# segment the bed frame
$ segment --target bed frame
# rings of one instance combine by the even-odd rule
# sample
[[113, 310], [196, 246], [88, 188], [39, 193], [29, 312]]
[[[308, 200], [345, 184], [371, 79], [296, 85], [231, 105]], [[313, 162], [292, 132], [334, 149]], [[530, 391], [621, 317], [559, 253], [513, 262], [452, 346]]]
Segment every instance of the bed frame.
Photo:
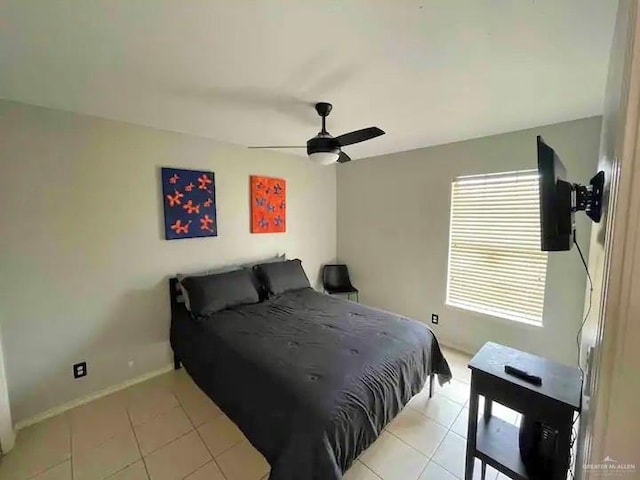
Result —
[[[170, 277], [169, 280], [169, 285], [170, 301], [171, 313], [172, 321], [174, 317], [178, 307], [179, 307], [178, 298], [180, 293], [178, 285], [178, 281], [176, 277]], [[174, 350], [174, 369], [176, 370], [180, 369], [182, 365], [180, 360]]]
[[[180, 293], [178, 285], [178, 281], [176, 277], [171, 277], [169, 280], [170, 302], [172, 319], [179, 306], [178, 297]], [[431, 373], [429, 376], [429, 398], [433, 397], [435, 382], [434, 384], [435, 373]], [[177, 370], [181, 368], [182, 366], [180, 358], [174, 353], [174, 369]]]

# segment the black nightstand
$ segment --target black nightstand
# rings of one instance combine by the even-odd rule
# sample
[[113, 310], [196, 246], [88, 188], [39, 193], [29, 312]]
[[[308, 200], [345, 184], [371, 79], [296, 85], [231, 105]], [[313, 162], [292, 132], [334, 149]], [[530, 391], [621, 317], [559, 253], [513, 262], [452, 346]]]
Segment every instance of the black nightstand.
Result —
[[[528, 480], [536, 478], [528, 475], [520, 456], [519, 443], [519, 428], [491, 415], [492, 400], [552, 427], [557, 431], [558, 459], [553, 475], [544, 480], [566, 480], [570, 457], [570, 446], [574, 412], [579, 412], [581, 396], [581, 375], [578, 369], [488, 341], [468, 364], [472, 372], [471, 379], [470, 403], [466, 459], [465, 480], [473, 480], [474, 457], [482, 461], [482, 479], [484, 479], [487, 464], [513, 479]], [[513, 366], [541, 377], [542, 384], [537, 386], [505, 373], [505, 365]], [[479, 394], [485, 397], [483, 419], [478, 423], [478, 410]]]

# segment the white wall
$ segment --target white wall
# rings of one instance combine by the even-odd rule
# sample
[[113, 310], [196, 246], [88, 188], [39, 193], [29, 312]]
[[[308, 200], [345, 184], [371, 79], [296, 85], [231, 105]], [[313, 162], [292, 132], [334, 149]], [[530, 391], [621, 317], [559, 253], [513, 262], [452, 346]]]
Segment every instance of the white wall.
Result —
[[[428, 322], [442, 342], [473, 352], [490, 340], [569, 363], [576, 362], [576, 336], [582, 317], [586, 277], [576, 251], [549, 254], [543, 328], [495, 318], [445, 305], [451, 182], [456, 176], [536, 168], [536, 135], [541, 134], [557, 151], [567, 168], [572, 181], [586, 183], [595, 172], [598, 155], [601, 117], [570, 122], [439, 146], [355, 161], [338, 167], [338, 258], [348, 264], [355, 284], [361, 290], [360, 301]], [[582, 212], [577, 217], [578, 238], [586, 256], [589, 248], [590, 224]], [[439, 326], [430, 324], [431, 312], [440, 314]]]
[[[317, 281], [320, 264], [336, 259], [336, 168], [315, 166], [303, 158], [219, 144], [211, 140], [8, 102], [0, 100], [0, 224], [2, 228], [0, 258], [4, 348], [13, 417], [17, 422], [49, 408], [170, 364], [168, 277], [175, 273], [239, 261], [257, 259], [281, 252], [301, 259], [312, 281]], [[216, 178], [219, 237], [173, 241], [164, 241], [159, 166], [214, 170]], [[249, 177], [253, 173], [286, 178], [288, 199], [287, 233], [252, 235], [249, 231]], [[72, 380], [72, 363], [87, 360], [88, 378]]]

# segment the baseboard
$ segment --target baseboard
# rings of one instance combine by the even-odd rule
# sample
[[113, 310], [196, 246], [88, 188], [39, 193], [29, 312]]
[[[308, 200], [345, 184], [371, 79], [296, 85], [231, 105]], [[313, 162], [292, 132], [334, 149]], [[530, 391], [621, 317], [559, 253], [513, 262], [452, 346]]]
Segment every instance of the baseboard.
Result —
[[[116, 385], [111, 386], [94, 393], [52, 408], [21, 421], [17, 422], [15, 426], [15, 431], [17, 431], [63, 413], [67, 411], [90, 402], [127, 388], [136, 384], [141, 383], [155, 377], [170, 372], [175, 367], [171, 364], [164, 367], [131, 379]], [[472, 355], [476, 354], [469, 349], [462, 346], [449, 341], [441, 341], [440, 345]]]
[[448, 340], [440, 341], [439, 342], [441, 346], [445, 347], [473, 356], [477, 353], [477, 349], [474, 349], [468, 346], [463, 345], [452, 342]]
[[16, 431], [12, 430], [7, 432], [0, 432], [0, 458], [4, 455], [8, 454], [15, 445]]
[[131, 379], [116, 385], [111, 386], [94, 393], [52, 408], [21, 421], [17, 422], [15, 426], [16, 431], [35, 424], [47, 419], [63, 413], [77, 407], [127, 388], [136, 384], [141, 383], [155, 377], [172, 371], [174, 368], [173, 364], [164, 367]]

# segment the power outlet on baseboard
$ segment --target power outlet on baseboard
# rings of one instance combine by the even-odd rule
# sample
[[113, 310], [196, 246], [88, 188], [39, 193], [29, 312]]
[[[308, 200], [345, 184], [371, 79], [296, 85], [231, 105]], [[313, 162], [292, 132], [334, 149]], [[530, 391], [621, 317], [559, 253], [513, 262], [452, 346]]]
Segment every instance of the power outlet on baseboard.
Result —
[[431, 320], [432, 324], [434, 324], [438, 325], [439, 323], [439, 315], [434, 313], [432, 313], [431, 316]]
[[73, 365], [73, 371], [74, 379], [79, 379], [77, 378], [85, 377], [87, 374], [87, 364], [86, 362], [82, 362]]

